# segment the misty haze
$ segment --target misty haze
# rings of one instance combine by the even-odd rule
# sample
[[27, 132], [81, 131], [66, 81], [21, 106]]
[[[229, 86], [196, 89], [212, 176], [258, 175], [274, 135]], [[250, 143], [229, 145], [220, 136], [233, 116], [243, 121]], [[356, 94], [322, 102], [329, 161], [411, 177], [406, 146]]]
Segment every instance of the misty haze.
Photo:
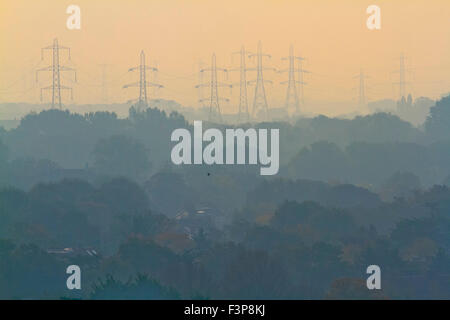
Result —
[[[450, 2], [444, 1], [385, 2], [381, 7], [381, 28], [367, 29], [367, 2], [339, 1], [239, 1], [78, 1], [81, 23], [67, 22], [66, 3], [48, 0], [32, 1], [17, 0], [0, 3], [1, 56], [0, 65], [0, 299], [147, 299], [152, 300], [289, 299], [450, 299], [450, 19]], [[381, 271], [381, 285], [369, 285], [367, 269]], [[70, 273], [81, 272], [81, 286], [71, 283]]]

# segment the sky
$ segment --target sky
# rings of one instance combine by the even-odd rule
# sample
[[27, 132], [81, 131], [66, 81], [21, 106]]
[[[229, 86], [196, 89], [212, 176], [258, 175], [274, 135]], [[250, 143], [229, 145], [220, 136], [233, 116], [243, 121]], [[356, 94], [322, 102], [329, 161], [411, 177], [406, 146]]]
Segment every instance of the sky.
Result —
[[[403, 52], [406, 60], [407, 91], [415, 97], [422, 96], [437, 98], [450, 90], [450, 0], [226, 0], [70, 0], [1, 0], [0, 8], [0, 102], [40, 102], [39, 88], [50, 85], [50, 74], [42, 72], [36, 83], [35, 70], [49, 65], [51, 58], [48, 51], [41, 62], [41, 48], [50, 45], [55, 37], [60, 44], [71, 48], [71, 62], [62, 51], [61, 64], [77, 68], [78, 83], [73, 83], [73, 76], [66, 71], [62, 77], [62, 84], [74, 87], [74, 103], [85, 104], [107, 102], [124, 102], [138, 97], [138, 88], [122, 89], [123, 85], [140, 80], [138, 73], [126, 71], [139, 64], [139, 51], [145, 50], [147, 64], [157, 65], [160, 71], [156, 77], [148, 75], [153, 81], [161, 83], [166, 88], [156, 91], [148, 89], [149, 99], [154, 97], [175, 100], [184, 105], [197, 107], [198, 91], [193, 87], [200, 81], [197, 72], [201, 61], [206, 68], [211, 62], [211, 54], [216, 53], [218, 67], [235, 68], [239, 67], [239, 55], [231, 55], [243, 46], [249, 51], [255, 51], [258, 41], [262, 41], [263, 51], [272, 57], [264, 59], [264, 66], [270, 68], [287, 69], [287, 62], [281, 58], [289, 54], [289, 46], [293, 44], [295, 54], [305, 57], [304, 68], [311, 72], [304, 76], [305, 111], [334, 115], [354, 112], [357, 108], [359, 80], [354, 78], [362, 68], [367, 75], [366, 88], [368, 101], [397, 98], [400, 91], [393, 83], [398, 81], [399, 57]], [[288, 73], [276, 73], [269, 69], [264, 71], [264, 78], [273, 82], [265, 85], [270, 108], [283, 106], [286, 94], [286, 85], [279, 83], [288, 79]], [[219, 96], [231, 98], [231, 102], [223, 107], [224, 112], [236, 112], [239, 96], [239, 72], [229, 72], [228, 78], [219, 71], [219, 80], [235, 85], [232, 91], [219, 87]], [[367, 18], [366, 7], [375, 4], [381, 8], [381, 30], [369, 30], [366, 25]], [[66, 8], [73, 4], [81, 8], [81, 30], [68, 30]], [[102, 64], [107, 64], [104, 79], [106, 90], [102, 90]], [[254, 86], [248, 86], [250, 106], [253, 99]], [[63, 92], [63, 103], [71, 103], [69, 93]], [[256, 72], [248, 71], [247, 80], [256, 79]], [[43, 102], [51, 100], [50, 92], [44, 92]], [[246, 64], [252, 68], [256, 62], [250, 58]]]

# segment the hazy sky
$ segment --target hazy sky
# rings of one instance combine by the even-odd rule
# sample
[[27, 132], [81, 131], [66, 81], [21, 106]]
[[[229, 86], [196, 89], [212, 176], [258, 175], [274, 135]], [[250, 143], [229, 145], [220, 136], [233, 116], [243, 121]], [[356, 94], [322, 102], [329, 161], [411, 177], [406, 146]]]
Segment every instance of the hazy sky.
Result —
[[[124, 84], [138, 81], [138, 73], [127, 73], [128, 68], [138, 64], [140, 50], [145, 50], [148, 64], [157, 63], [161, 71], [157, 79], [166, 87], [158, 93], [159, 97], [176, 100], [183, 104], [196, 106], [197, 92], [193, 87], [198, 80], [196, 72], [200, 60], [209, 65], [212, 52], [216, 53], [218, 66], [238, 67], [239, 57], [230, 55], [244, 44], [249, 51], [255, 51], [258, 40], [262, 41], [264, 51], [272, 55], [271, 60], [265, 60], [268, 67], [287, 68], [287, 63], [280, 58], [288, 54], [289, 45], [294, 44], [295, 52], [307, 58], [304, 67], [313, 73], [306, 75], [305, 98], [309, 105], [305, 111], [312, 111], [314, 105], [321, 105], [319, 111], [331, 114], [355, 111], [358, 82], [354, 77], [362, 67], [370, 77], [367, 81], [367, 95], [369, 100], [398, 97], [398, 89], [391, 84], [398, 80], [398, 75], [392, 72], [399, 68], [399, 57], [402, 51], [407, 58], [408, 79], [411, 83], [406, 90], [416, 96], [429, 96], [435, 98], [450, 90], [450, 0], [226, 0], [186, 0], [182, 1], [168, 0], [1, 0], [0, 7], [0, 101], [39, 101], [39, 86], [49, 85], [50, 75], [42, 75], [36, 85], [34, 68], [44, 67], [51, 62], [48, 51], [44, 61], [40, 61], [40, 48], [51, 44], [56, 36], [61, 44], [72, 48], [72, 62], [66, 63], [78, 69], [78, 84], [71, 84], [72, 77], [68, 72], [62, 79], [64, 84], [74, 86], [74, 103], [98, 103], [102, 101], [101, 78], [102, 70], [99, 64], [107, 64], [108, 98], [110, 102], [121, 102], [138, 97], [138, 88], [121, 89]], [[274, 81], [266, 89], [270, 107], [280, 106], [284, 102], [286, 87], [279, 82], [287, 79], [287, 73], [279, 74], [267, 71], [264, 78]], [[373, 3], [381, 7], [381, 30], [371, 31], [366, 28], [366, 8]], [[81, 30], [68, 30], [66, 9], [71, 3], [81, 6]], [[226, 112], [232, 112], [237, 106], [239, 88], [232, 91], [232, 104], [224, 107]], [[238, 72], [229, 77], [230, 82], [238, 82]], [[221, 89], [218, 94], [229, 97], [229, 90]], [[249, 87], [249, 102], [253, 100], [253, 87]], [[333, 105], [321, 106], [322, 101], [334, 101]], [[248, 72], [248, 80], [255, 78], [255, 72]], [[44, 102], [51, 98], [48, 91], [44, 96]], [[63, 94], [63, 101], [68, 102], [69, 94]], [[64, 65], [67, 58], [63, 55], [61, 59]], [[252, 59], [247, 64], [252, 67]]]

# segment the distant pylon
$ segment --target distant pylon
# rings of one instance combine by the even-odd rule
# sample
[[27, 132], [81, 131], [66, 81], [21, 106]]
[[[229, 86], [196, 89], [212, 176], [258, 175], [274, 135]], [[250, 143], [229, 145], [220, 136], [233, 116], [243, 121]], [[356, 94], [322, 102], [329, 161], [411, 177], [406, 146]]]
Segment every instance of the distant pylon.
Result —
[[[296, 86], [297, 82], [295, 78], [295, 59], [302, 59], [302, 58], [294, 56], [294, 50], [291, 44], [289, 51], [289, 56], [281, 59], [284, 60], [289, 60], [288, 77], [288, 89], [287, 87], [285, 106], [287, 112], [289, 109], [291, 100], [293, 99], [295, 112], [298, 113], [299, 111], [299, 100]], [[286, 83], [285, 81], [281, 83]]]
[[213, 114], [214, 112], [218, 117], [220, 122], [222, 119], [222, 117], [220, 109], [218, 93], [217, 80], [216, 58], [215, 54], [213, 54], [212, 59], [211, 68], [212, 68], [211, 72], [210, 99], [210, 104], [209, 119], [211, 122]]
[[367, 105], [366, 90], [366, 86], [365, 81], [368, 77], [365, 74], [363, 70], [364, 69], [361, 69], [359, 75], [358, 75], [353, 78], [358, 78], [359, 80], [359, 87], [358, 106], [361, 108], [365, 108]]
[[406, 58], [402, 52], [399, 61], [400, 59], [400, 66], [399, 70], [394, 71], [394, 73], [399, 73], [399, 82], [395, 83], [393, 83], [399, 85], [399, 100], [403, 99], [401, 98], [406, 98], [406, 84], [410, 84], [406, 80], [406, 73], [407, 69], [405, 67], [405, 62]]
[[209, 105], [209, 110], [208, 121], [215, 121], [222, 122], [222, 116], [219, 101], [223, 100], [225, 101], [229, 101], [229, 99], [219, 97], [218, 87], [232, 87], [232, 86], [224, 83], [218, 82], [217, 75], [217, 71], [229, 72], [227, 69], [219, 68], [216, 65], [216, 55], [213, 53], [211, 60], [211, 67], [202, 69], [201, 68], [200, 73], [208, 71], [210, 72], [210, 83], [201, 83], [195, 86], [195, 88], [208, 87], [210, 88]]
[[[291, 44], [288, 57], [283, 57], [282, 60], [289, 60], [289, 65], [288, 69], [283, 69], [278, 72], [288, 72], [288, 81], [281, 82], [281, 84], [288, 84], [286, 95], [285, 106], [286, 111], [289, 112], [289, 110], [292, 106], [292, 102], [294, 109], [294, 113], [300, 113], [300, 103], [303, 107], [304, 101], [304, 90], [303, 73], [309, 73], [309, 71], [303, 69], [302, 66], [303, 57], [294, 55], [294, 49]], [[298, 76], [298, 80], [296, 79], [295, 74], [297, 70]], [[297, 84], [299, 89], [297, 91]], [[297, 67], [295, 66], [297, 61]]]
[[128, 84], [123, 86], [123, 88], [134, 87], [139, 87], [139, 93], [138, 108], [144, 108], [148, 106], [147, 87], [154, 87], [163, 88], [163, 86], [159, 84], [147, 81], [146, 71], [149, 70], [154, 71], [158, 71], [158, 69], [154, 67], [148, 66], [146, 64], [144, 51], [142, 50], [140, 54], [140, 65], [136, 67], [131, 68], [127, 71], [139, 70], [140, 79], [139, 82]]
[[[159, 81], [158, 76], [159, 68], [159, 64], [156, 60], [154, 63], [154, 65], [156, 70], [153, 73], [153, 77], [152, 82], [154, 83], [158, 83]], [[159, 91], [160, 88], [158, 86], [154, 86], [153, 88], [153, 92], [152, 93], [154, 98], [156, 98], [158, 97], [160, 92]]]
[[400, 61], [400, 66], [399, 73], [400, 77], [399, 86], [400, 94], [400, 98], [405, 97], [406, 93], [405, 86], [405, 58], [403, 54], [401, 54]]
[[71, 94], [71, 99], [73, 99], [73, 91], [71, 87], [61, 85], [60, 71], [74, 71], [75, 81], [76, 83], [76, 70], [72, 68], [60, 65], [60, 50], [68, 50], [68, 56], [69, 60], [71, 59], [70, 52], [70, 48], [64, 47], [58, 45], [58, 40], [55, 38], [53, 41], [53, 45], [48, 46], [41, 49], [41, 60], [43, 60], [44, 54], [44, 50], [52, 50], [52, 65], [36, 70], [36, 83], [38, 80], [38, 73], [41, 71], [52, 71], [52, 84], [53, 85], [41, 88], [41, 102], [42, 100], [42, 91], [52, 89], [52, 108], [55, 108], [56, 106], [61, 109], [62, 108], [61, 97], [61, 89], [65, 89], [70, 90]]
[[[205, 107], [204, 92], [204, 88], [203, 86], [199, 86], [197, 87], [198, 91], [198, 98], [199, 108], [201, 109]], [[204, 69], [204, 63], [200, 60], [199, 59], [198, 65], [199, 69], [198, 76], [198, 83], [201, 84], [204, 82], [204, 72], [201, 71]]]
[[239, 102], [238, 121], [243, 120], [248, 121], [250, 120], [250, 116], [248, 108], [247, 84], [246, 74], [247, 70], [246, 63], [246, 56], [250, 53], [246, 51], [244, 46], [242, 46], [240, 51], [232, 53], [240, 55], [240, 65], [238, 69], [230, 69], [230, 71], [239, 71], [240, 75], [240, 80], [239, 84], [240, 92]]
[[260, 112], [264, 112], [263, 116], [266, 120], [268, 117], [268, 106], [264, 84], [263, 69], [264, 71], [263, 64], [263, 57], [272, 57], [268, 54], [264, 54], [262, 51], [262, 44], [259, 40], [256, 54], [250, 54], [249, 57], [257, 57], [257, 68], [256, 66], [257, 75], [255, 91], [252, 113], [252, 117], [258, 116]]
[[298, 76], [298, 84], [299, 98], [301, 107], [303, 107], [305, 105], [304, 94], [304, 86], [308, 84], [308, 83], [304, 81], [303, 74], [306, 73], [311, 73], [310, 71], [303, 69], [303, 61], [306, 59], [304, 58], [300, 59], [299, 58], [297, 62], [298, 66], [297, 70]]
[[106, 104], [107, 103], [109, 102], [108, 95], [107, 80], [107, 68], [112, 65], [108, 64], [99, 64], [99, 67], [100, 65], [102, 71], [101, 74], [101, 88], [102, 102]]

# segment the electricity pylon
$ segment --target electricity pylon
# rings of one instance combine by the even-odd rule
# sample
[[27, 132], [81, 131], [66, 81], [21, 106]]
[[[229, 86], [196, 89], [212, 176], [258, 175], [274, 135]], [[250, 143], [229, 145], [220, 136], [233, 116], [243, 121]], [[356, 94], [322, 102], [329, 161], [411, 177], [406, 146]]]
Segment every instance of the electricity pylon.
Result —
[[281, 70], [278, 72], [288, 72], [288, 81], [281, 82], [281, 84], [288, 84], [286, 95], [285, 106], [287, 113], [293, 99], [295, 113], [299, 113], [299, 99], [296, 84], [297, 86], [298, 82], [295, 78], [295, 60], [301, 60], [304, 58], [294, 56], [294, 50], [291, 44], [289, 51], [289, 56], [280, 59], [289, 61], [289, 66], [287, 70]]
[[53, 110], [56, 106], [61, 109], [62, 108], [61, 97], [61, 89], [70, 90], [71, 94], [71, 98], [73, 101], [73, 88], [61, 85], [60, 72], [63, 71], [74, 71], [74, 80], [76, 83], [76, 69], [65, 66], [60, 65], [60, 50], [68, 50], [68, 59], [71, 60], [70, 49], [71, 48], [60, 46], [59, 47], [57, 38], [55, 38], [52, 45], [45, 47], [41, 49], [41, 60], [45, 59], [44, 58], [44, 50], [52, 50], [52, 65], [36, 70], [36, 83], [38, 80], [38, 75], [40, 71], [52, 71], [52, 85], [45, 87], [41, 88], [40, 97], [41, 102], [42, 100], [42, 90], [52, 90], [52, 108]]
[[363, 70], [364, 69], [361, 69], [359, 75], [358, 75], [352, 78], [358, 78], [359, 80], [359, 89], [358, 106], [361, 108], [365, 108], [367, 105], [366, 90], [366, 86], [365, 81], [368, 77], [365, 74]]
[[399, 85], [399, 100], [400, 100], [406, 96], [406, 84], [410, 84], [411, 83], [406, 81], [406, 73], [407, 69], [405, 67], [405, 62], [406, 58], [403, 53], [402, 53], [399, 60], [400, 60], [400, 66], [399, 70], [394, 71], [394, 73], [399, 73], [399, 82], [394, 83], [394, 84]]
[[215, 121], [222, 122], [222, 116], [219, 101], [223, 100], [228, 102], [230, 100], [226, 98], [219, 98], [218, 87], [227, 87], [231, 88], [232, 86], [226, 83], [218, 82], [217, 75], [217, 70], [222, 71], [226, 73], [229, 71], [223, 68], [218, 68], [216, 65], [216, 55], [213, 53], [211, 61], [211, 67], [202, 69], [201, 68], [200, 73], [209, 71], [211, 77], [209, 83], [201, 83], [195, 86], [195, 88], [208, 87], [210, 88], [209, 105], [209, 109], [210, 107], [208, 119], [210, 121]]
[[250, 54], [250, 53], [246, 51], [244, 46], [242, 46], [240, 51], [231, 53], [240, 55], [240, 64], [239, 68], [233, 69], [228, 70], [231, 71], [239, 71], [240, 75], [240, 80], [239, 85], [240, 91], [239, 106], [238, 119], [239, 121], [244, 119], [248, 122], [250, 120], [250, 116], [248, 108], [247, 85], [246, 72], [251, 69], [247, 69], [246, 64], [246, 56]]
[[[282, 60], [289, 60], [289, 65], [288, 69], [279, 70], [280, 73], [284, 72], [288, 72], [288, 81], [281, 82], [281, 84], [288, 84], [286, 95], [285, 108], [288, 113], [293, 101], [294, 113], [300, 113], [300, 103], [303, 107], [304, 103], [304, 90], [303, 86], [306, 82], [303, 82], [303, 73], [310, 73], [310, 72], [302, 68], [302, 61], [305, 60], [303, 57], [294, 55], [294, 49], [291, 44], [288, 57], [283, 57]], [[298, 79], [297, 81], [295, 74], [297, 70], [298, 75]], [[297, 89], [297, 84], [299, 89]]]
[[101, 74], [101, 90], [102, 100], [105, 104], [109, 102], [108, 96], [107, 83], [107, 79], [106, 81], [107, 75], [107, 68], [112, 65], [108, 64], [99, 64], [99, 67], [100, 65], [102, 71]]
[[271, 58], [271, 56], [262, 52], [262, 45], [259, 40], [256, 54], [250, 54], [249, 57], [257, 57], [257, 65], [256, 69], [257, 73], [257, 77], [256, 81], [250, 81], [250, 83], [256, 82], [252, 113], [252, 117], [258, 116], [262, 112], [264, 113], [263, 116], [266, 120], [268, 117], [268, 106], [264, 84], [264, 82], [272, 82], [270, 81], [264, 80], [263, 74], [263, 70], [269, 69], [273, 70], [273, 68], [263, 68], [263, 57]]
[[298, 82], [299, 94], [300, 105], [303, 107], [305, 105], [304, 96], [304, 86], [308, 84], [308, 83], [304, 81], [303, 74], [306, 73], [311, 73], [310, 71], [303, 69], [303, 61], [307, 59], [303, 58], [297, 61], [298, 66], [296, 70], [298, 74]]
[[[204, 87], [202, 86], [196, 86], [196, 87], [198, 90], [198, 97], [199, 109], [201, 109], [205, 107], [204, 91], [203, 92]], [[203, 84], [204, 80], [203, 81], [204, 75], [204, 73], [200, 70], [204, 69], [204, 63], [200, 60], [199, 59], [198, 65], [199, 69], [198, 70], [198, 84]]]
[[[159, 65], [158, 61], [155, 61], [154, 64], [156, 70], [152, 73], [153, 77], [152, 82], [154, 83], [158, 83], [159, 81], [158, 79]], [[152, 93], [154, 98], [156, 99], [159, 95], [160, 94], [159, 89], [160, 89], [159, 86], [155, 86], [153, 87], [153, 91]]]
[[147, 77], [146, 72], [148, 70], [154, 71], [154, 72], [159, 70], [155, 67], [147, 66], [146, 64], [144, 51], [142, 50], [140, 54], [140, 65], [136, 67], [130, 68], [128, 71], [130, 72], [135, 70], [139, 70], [140, 79], [139, 82], [128, 84], [123, 86], [123, 88], [134, 87], [139, 87], [140, 92], [139, 90], [138, 108], [145, 108], [148, 106], [147, 87], [154, 87], [163, 88], [163, 86], [159, 84], [147, 81]]

